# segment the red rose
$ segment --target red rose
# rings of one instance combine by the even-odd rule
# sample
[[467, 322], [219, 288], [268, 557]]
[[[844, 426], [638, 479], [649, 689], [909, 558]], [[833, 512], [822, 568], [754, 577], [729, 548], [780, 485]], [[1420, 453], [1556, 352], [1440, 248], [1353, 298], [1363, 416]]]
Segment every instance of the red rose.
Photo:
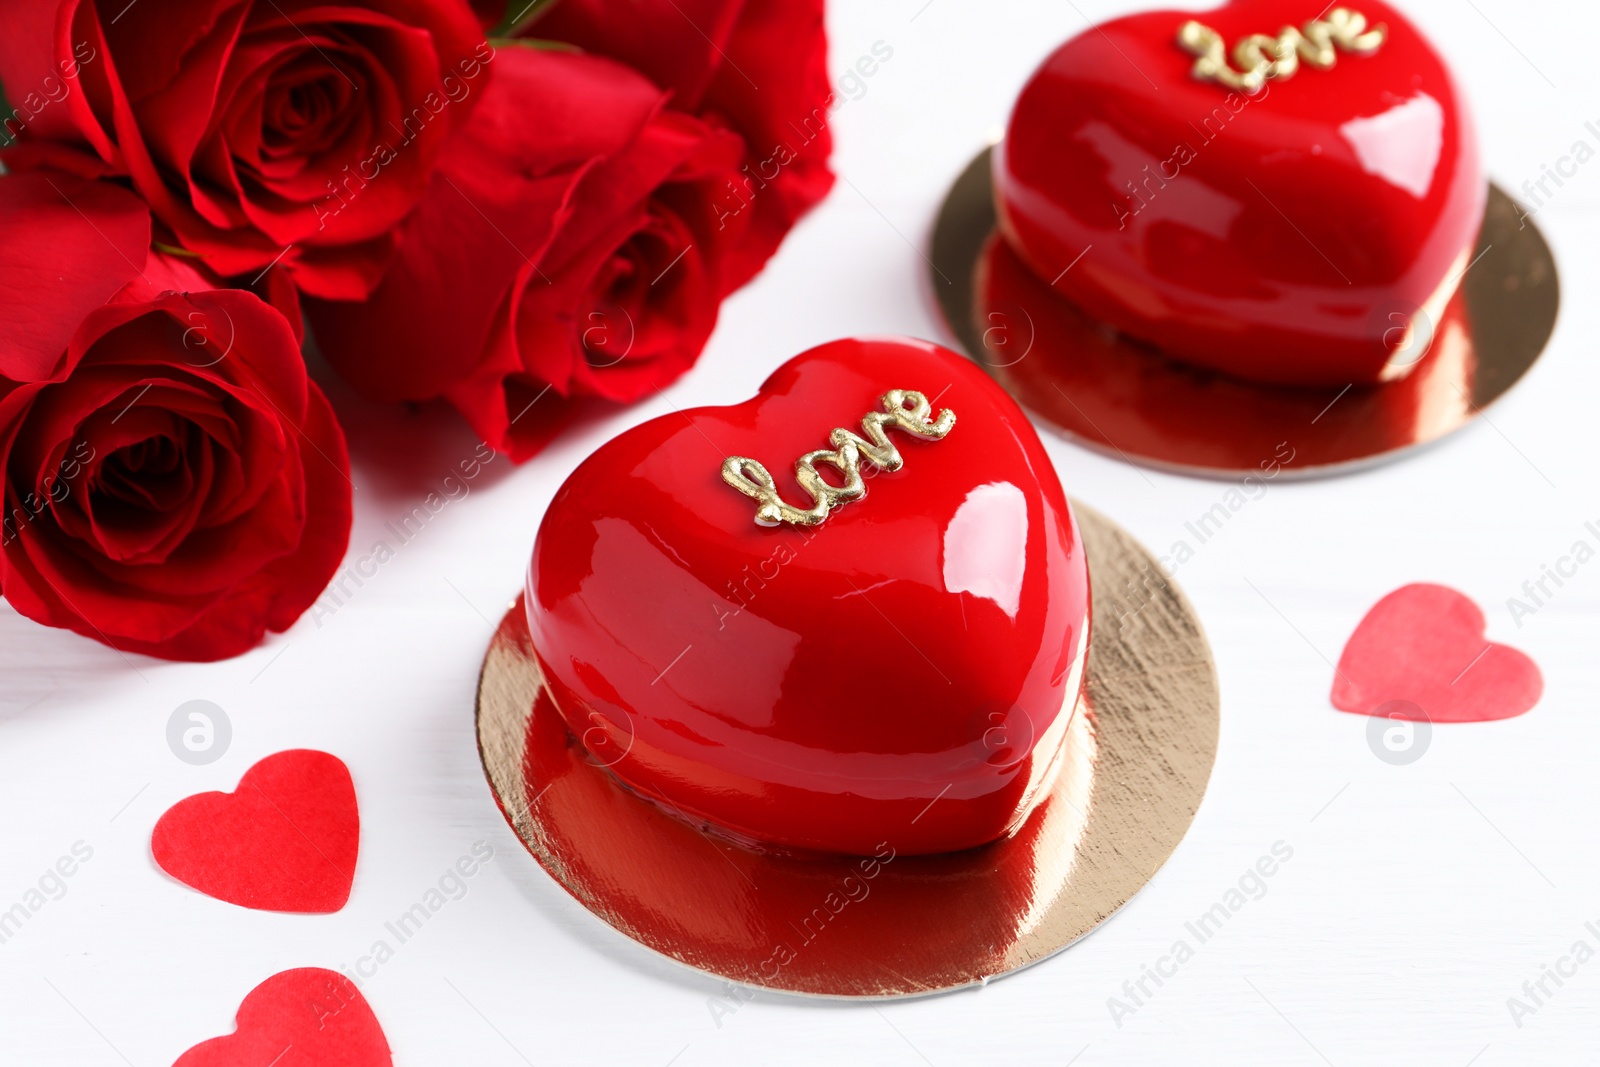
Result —
[[758, 272], [796, 220], [826, 195], [835, 179], [827, 163], [833, 146], [828, 115], [837, 102], [827, 79], [824, 0], [629, 0], [621, 16], [617, 0], [559, 0], [522, 32], [531, 36], [572, 43], [592, 53], [612, 57], [630, 65], [672, 93], [672, 106], [738, 132], [747, 144], [742, 170], [722, 191], [716, 206], [723, 215], [750, 213], [756, 217], [729, 264], [727, 282], [732, 290]]
[[70, 168], [85, 176], [125, 175], [183, 247], [198, 253], [218, 275], [253, 274], [275, 262], [284, 265], [302, 290], [331, 298], [358, 299], [374, 286], [393, 243], [392, 229], [420, 197], [446, 134], [461, 121], [487, 74], [488, 48], [464, 0], [369, 0], [361, 4], [299, 0], [194, 0], [175, 9], [163, 2], [103, 3], [92, 0], [0, 0], [0, 77], [11, 100], [24, 102], [13, 128], [21, 143], [6, 155], [11, 169], [42, 164]]
[[0, 179], [0, 316], [13, 327], [0, 336], [0, 450], [4, 511], [0, 524], [0, 591], [22, 615], [105, 641], [114, 647], [174, 659], [211, 660], [241, 653], [259, 642], [265, 630], [284, 630], [314, 601], [344, 554], [351, 522], [348, 462], [343, 437], [321, 392], [308, 380], [291, 327], [279, 312], [243, 290], [215, 290], [189, 263], [149, 253], [150, 219], [144, 204], [118, 186], [40, 171]]
[[378, 291], [364, 304], [308, 302], [314, 332], [330, 360], [359, 390], [378, 399], [449, 398], [489, 443], [520, 461], [539, 449], [569, 418], [579, 397], [631, 402], [671, 381], [694, 363], [712, 328], [726, 283], [729, 251], [738, 247], [750, 218], [718, 219], [716, 196], [736, 172], [743, 146], [735, 135], [664, 107], [665, 94], [639, 75], [607, 59], [517, 45], [500, 49], [494, 80], [465, 128], [453, 138], [428, 193], [404, 228], [399, 250]]

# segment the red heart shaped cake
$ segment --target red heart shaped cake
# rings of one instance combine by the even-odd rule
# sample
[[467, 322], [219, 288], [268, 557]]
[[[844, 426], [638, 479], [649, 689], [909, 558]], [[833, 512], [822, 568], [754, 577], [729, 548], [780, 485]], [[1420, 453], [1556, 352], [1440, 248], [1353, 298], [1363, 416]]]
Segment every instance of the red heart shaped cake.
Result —
[[1047, 59], [1021, 92], [995, 159], [996, 206], [1003, 235], [1036, 274], [1091, 315], [1178, 358], [1242, 377], [1276, 383], [1340, 386], [1401, 378], [1427, 347], [1414, 331], [1431, 329], [1470, 260], [1486, 196], [1472, 124], [1446, 65], [1414, 26], [1379, 0], [1328, 9], [1321, 0], [1237, 0], [1201, 14], [1162, 10], [1113, 20], [1071, 39]]
[[901, 854], [951, 851], [995, 840], [1019, 824], [1050, 784], [1081, 685], [1089, 622], [1089, 579], [1077, 530], [1047, 453], [1019, 408], [971, 362], [929, 342], [850, 338], [814, 348], [782, 365], [745, 404], [669, 414], [629, 430], [586, 459], [557, 493], [540, 527], [528, 577], [527, 620], [553, 699], [572, 734], [627, 787], [678, 815], [749, 844], [866, 855], [887, 841]]

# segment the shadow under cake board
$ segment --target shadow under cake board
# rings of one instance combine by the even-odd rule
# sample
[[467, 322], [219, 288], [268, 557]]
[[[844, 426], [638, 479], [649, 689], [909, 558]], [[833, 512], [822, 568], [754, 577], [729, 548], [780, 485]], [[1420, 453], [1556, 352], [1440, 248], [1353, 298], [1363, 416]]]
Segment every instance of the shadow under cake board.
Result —
[[477, 696], [477, 735], [485, 772], [502, 812], [532, 855], [561, 886], [601, 920], [646, 947], [697, 970], [749, 986], [824, 997], [879, 998], [927, 994], [978, 984], [1038, 962], [1092, 931], [1148, 883], [1188, 830], [1209, 779], [1219, 738], [1219, 689], [1210, 650], [1192, 607], [1147, 551], [1108, 519], [1074, 502], [1090, 571], [1094, 618], [1083, 691], [1068, 728], [1061, 771], [1047, 797], [1012, 836], [974, 850], [931, 856], [797, 858], [754, 851], [707, 833], [627, 790], [572, 737], [546, 695], [520, 597], [504, 617], [487, 650]]
[[[1229, 479], [1261, 471], [1276, 459], [1283, 465], [1276, 478], [1337, 474], [1393, 459], [1467, 425], [1519, 381], [1541, 354], [1554, 327], [1559, 301], [1557, 270], [1548, 244], [1505, 192], [1491, 183], [1477, 247], [1426, 353], [1406, 378], [1383, 385], [1320, 389], [1258, 384], [1175, 362], [1089, 318], [1028, 270], [996, 233], [990, 147], [958, 176], [939, 212], [931, 244], [932, 285], [941, 314], [961, 348], [1039, 419], [1077, 442], [1129, 462], [1184, 474]], [[1285, 445], [1294, 459], [1282, 464]]]

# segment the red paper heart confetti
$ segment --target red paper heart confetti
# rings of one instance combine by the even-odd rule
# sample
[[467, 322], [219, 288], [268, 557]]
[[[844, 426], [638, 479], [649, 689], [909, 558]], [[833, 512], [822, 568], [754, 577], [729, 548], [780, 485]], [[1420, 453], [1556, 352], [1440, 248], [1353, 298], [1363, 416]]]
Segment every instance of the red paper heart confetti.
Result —
[[173, 1067], [389, 1067], [394, 1061], [379, 1022], [351, 980], [336, 972], [318, 968], [303, 968], [280, 972], [260, 984], [248, 994], [237, 1012], [235, 1033], [202, 1042], [184, 1053]]
[[349, 898], [358, 849], [359, 815], [352, 781], [344, 762], [325, 752], [292, 749], [267, 757], [248, 769], [234, 793], [210, 792], [189, 797], [172, 806], [159, 820], [152, 835], [152, 851], [157, 864], [172, 877], [212, 897], [246, 907], [283, 912], [324, 913], [338, 911]]
[[1542, 695], [1543, 681], [1537, 665], [1521, 651], [1485, 640], [1485, 616], [1470, 598], [1446, 586], [1418, 583], [1405, 586], [1383, 597], [1365, 616], [1345, 646], [1335, 676], [1331, 696], [1335, 708], [1368, 715], [1392, 701], [1404, 702], [1385, 709], [1385, 716], [1444, 722], [1488, 721], [1519, 716], [1532, 708]]

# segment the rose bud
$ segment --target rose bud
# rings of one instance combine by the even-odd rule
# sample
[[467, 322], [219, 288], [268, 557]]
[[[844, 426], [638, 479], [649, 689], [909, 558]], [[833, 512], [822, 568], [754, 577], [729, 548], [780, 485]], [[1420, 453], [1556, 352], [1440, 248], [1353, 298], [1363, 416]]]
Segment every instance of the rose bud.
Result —
[[0, 591], [20, 613], [45, 624], [73, 630], [120, 649], [173, 659], [212, 660], [245, 652], [269, 630], [284, 631], [313, 602], [342, 558], [351, 525], [351, 486], [344, 438], [322, 393], [308, 380], [292, 329], [282, 314], [247, 291], [218, 289], [185, 258], [150, 253], [150, 216], [138, 198], [117, 186], [39, 170], [0, 179], [0, 315], [16, 326], [0, 337], [0, 450], [4, 511], [0, 524]]

